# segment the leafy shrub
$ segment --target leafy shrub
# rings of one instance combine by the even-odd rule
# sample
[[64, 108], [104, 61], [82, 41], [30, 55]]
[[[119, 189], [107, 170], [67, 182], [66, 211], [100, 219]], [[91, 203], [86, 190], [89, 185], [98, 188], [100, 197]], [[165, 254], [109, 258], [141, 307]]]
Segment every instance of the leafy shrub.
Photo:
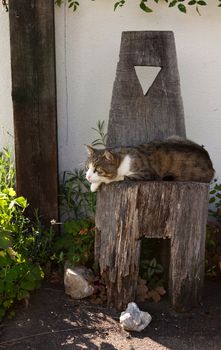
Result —
[[0, 150], [0, 191], [1, 191], [6, 188], [15, 188], [15, 168], [10, 152], [8, 148], [4, 148], [1, 152]]
[[[166, 3], [170, 9], [172, 7], [177, 7], [177, 9], [183, 13], [186, 13], [188, 7], [194, 7], [199, 15], [200, 15], [200, 8], [205, 6], [207, 5], [207, 1], [203, 0], [164, 0], [164, 3]], [[154, 2], [157, 4], [161, 4], [162, 2], [158, 0], [153, 0], [151, 5], [148, 1], [148, 0], [138, 0], [137, 3], [141, 10], [147, 13], [149, 13], [153, 12], [152, 6], [151, 6]], [[55, 4], [56, 4], [60, 7], [65, 1], [68, 5], [68, 7], [74, 11], [76, 11], [80, 5], [80, 1], [70, 0], [55, 0]], [[124, 6], [127, 2], [127, 0], [115, 0], [113, 3], [114, 7], [114, 11], [115, 10]], [[221, 7], [221, 0], [217, 0], [216, 2], [216, 6]]]
[[94, 240], [95, 230], [94, 223], [85, 219], [80, 220], [73, 220], [67, 221], [64, 225], [64, 232], [56, 240], [54, 247], [54, 252], [53, 259], [59, 263], [61, 262], [63, 263], [67, 260], [75, 266], [85, 265], [91, 267], [94, 261]]
[[[60, 186], [60, 190], [61, 212], [63, 220], [89, 218], [94, 218], [95, 214], [96, 202], [96, 193], [90, 192], [90, 183], [86, 180], [84, 168], [79, 170], [69, 171], [64, 172], [62, 182]], [[96, 139], [91, 142], [92, 146], [105, 146], [107, 138], [107, 133], [105, 133], [105, 126], [104, 121], [99, 120], [96, 124], [96, 128], [92, 128], [96, 133]]]
[[208, 222], [207, 224], [206, 237], [206, 252], [205, 267], [206, 275], [210, 277], [216, 277], [221, 276], [221, 226], [220, 222]]
[[211, 186], [210, 193], [209, 191], [210, 196], [209, 203], [214, 205], [212, 210], [211, 207], [209, 212], [211, 216], [215, 217], [218, 221], [221, 220], [221, 184], [217, 182], [217, 179], [215, 179], [212, 184]]
[[21, 245], [20, 238], [27, 232], [29, 221], [24, 215], [24, 211], [27, 207], [27, 200], [23, 197], [16, 197], [16, 192], [11, 188], [5, 188], [0, 193], [0, 319], [3, 317], [7, 309], [11, 307], [15, 301], [28, 298], [30, 292], [39, 286], [39, 282], [43, 277], [43, 272], [39, 264], [32, 261], [30, 255], [25, 253], [20, 249]]
[[26, 217], [26, 225], [24, 230], [18, 235], [14, 241], [14, 244], [17, 250], [22, 254], [29, 257], [33, 263], [37, 263], [41, 265], [41, 266], [44, 271], [47, 267], [48, 262], [50, 262], [50, 258], [53, 253], [54, 249], [54, 244], [56, 237], [55, 231], [53, 230], [53, 226], [47, 229], [41, 224], [37, 211], [35, 217], [32, 222]]
[[54, 233], [52, 229], [47, 230], [41, 225], [37, 213], [36, 218], [33, 223], [26, 217], [25, 212], [28, 205], [27, 200], [21, 196], [17, 197], [14, 189], [15, 183], [15, 170], [10, 153], [6, 147], [0, 154], [0, 321], [8, 309], [18, 300], [27, 299], [32, 291], [40, 286], [40, 282], [44, 275], [43, 269], [52, 254], [52, 250], [54, 242]]
[[207, 225], [206, 236], [206, 252], [205, 267], [206, 275], [212, 277], [216, 277], [221, 275], [221, 184], [217, 182], [217, 179], [215, 179], [211, 186], [210, 194], [210, 198], [209, 202], [213, 207], [209, 211], [210, 216], [214, 220], [208, 221]]
[[142, 238], [141, 250], [140, 257], [140, 277], [146, 281], [149, 289], [155, 289], [156, 287], [160, 287], [164, 285], [165, 281], [164, 280], [164, 269], [161, 263], [161, 244], [162, 240], [158, 239], [152, 239]]
[[96, 200], [96, 193], [92, 193], [90, 190], [90, 184], [86, 179], [84, 170], [76, 170], [72, 172], [64, 172], [63, 179], [60, 188], [61, 212], [63, 220], [72, 219], [93, 218], [95, 214]]

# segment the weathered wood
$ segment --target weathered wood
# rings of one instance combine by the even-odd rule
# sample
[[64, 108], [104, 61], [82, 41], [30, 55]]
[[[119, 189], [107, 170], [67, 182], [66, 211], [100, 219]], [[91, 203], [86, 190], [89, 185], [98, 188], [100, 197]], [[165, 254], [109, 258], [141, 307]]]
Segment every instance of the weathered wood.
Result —
[[[183, 105], [180, 90], [180, 84], [177, 63], [174, 36], [172, 32], [166, 31], [161, 32], [157, 31], [140, 31], [138, 32], [123, 32], [121, 41], [120, 58], [117, 68], [116, 77], [114, 84], [111, 106], [109, 117], [107, 145], [111, 147], [118, 146], [132, 146], [148, 142], [154, 139], [163, 139], [173, 135], [177, 135], [185, 137], [185, 131]], [[163, 67], [146, 95], [144, 95], [135, 71], [135, 66], [148, 66]]]
[[[208, 185], [199, 183], [151, 182], [125, 182], [108, 185], [103, 185], [97, 195], [96, 223], [97, 231], [95, 248], [97, 261], [99, 261], [101, 272], [106, 281], [109, 303], [120, 309], [135, 298], [139, 267], [141, 237], [154, 238], [168, 238], [170, 242], [170, 259], [168, 275], [169, 294], [172, 305], [178, 310], [186, 310], [198, 303], [201, 297], [204, 273], [203, 265], [204, 259], [205, 232], [208, 204]], [[178, 72], [174, 39], [172, 32], [123, 32], [119, 60], [114, 86], [108, 126], [108, 146], [132, 146], [173, 135], [185, 136], [184, 119]], [[146, 65], [163, 67], [148, 92], [144, 95], [133, 66], [144, 66]]]
[[16, 174], [17, 193], [26, 196], [32, 209], [38, 208], [46, 224], [52, 219], [58, 219], [57, 160], [57, 138], [56, 105], [55, 62], [54, 19], [54, 0], [25, 1], [19, 0], [10, 0], [9, 12], [10, 16], [11, 64], [12, 70], [12, 95], [14, 114], [15, 144]]
[[204, 275], [204, 263], [201, 259], [204, 253], [204, 247], [205, 225], [207, 216], [208, 190], [208, 185], [200, 183], [156, 182], [122, 182], [109, 185], [103, 185], [98, 194], [96, 216], [96, 225], [98, 232], [96, 247], [96, 257], [99, 262], [101, 273], [105, 278], [108, 289], [108, 302], [121, 310], [129, 301], [134, 300], [139, 270], [140, 248], [140, 239], [144, 236], [148, 238], [171, 238], [171, 255], [169, 271], [169, 289], [172, 305], [177, 309], [187, 309], [198, 302], [201, 296], [201, 288]]

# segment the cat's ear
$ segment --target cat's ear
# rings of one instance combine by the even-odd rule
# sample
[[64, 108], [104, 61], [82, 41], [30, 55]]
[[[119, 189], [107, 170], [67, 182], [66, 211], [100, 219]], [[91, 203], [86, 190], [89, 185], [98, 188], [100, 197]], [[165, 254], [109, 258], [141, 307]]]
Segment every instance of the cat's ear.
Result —
[[89, 145], [85, 145], [85, 147], [89, 156], [91, 156], [95, 153], [95, 149], [91, 146]]
[[114, 159], [114, 155], [108, 150], [105, 150], [104, 155], [104, 157], [108, 160], [112, 161]]

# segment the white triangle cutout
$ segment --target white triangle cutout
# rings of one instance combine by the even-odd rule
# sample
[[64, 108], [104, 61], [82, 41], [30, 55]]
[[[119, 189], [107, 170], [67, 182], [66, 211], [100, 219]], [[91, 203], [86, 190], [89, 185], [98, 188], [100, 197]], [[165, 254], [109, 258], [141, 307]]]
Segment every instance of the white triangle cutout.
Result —
[[135, 71], [143, 91], [143, 93], [145, 96], [152, 85], [160, 71], [161, 71], [161, 67], [147, 66], [135, 66]]

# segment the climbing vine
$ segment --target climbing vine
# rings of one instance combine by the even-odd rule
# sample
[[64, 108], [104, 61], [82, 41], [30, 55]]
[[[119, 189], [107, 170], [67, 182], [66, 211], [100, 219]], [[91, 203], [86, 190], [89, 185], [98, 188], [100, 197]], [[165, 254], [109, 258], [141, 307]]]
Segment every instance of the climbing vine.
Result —
[[[188, 8], [192, 7], [196, 7], [195, 8], [199, 15], [200, 13], [200, 8], [207, 6], [208, 2], [208, 0], [207, 1], [203, 0], [151, 0], [137, 0], [137, 4], [143, 12], [149, 13], [153, 12], [151, 2], [154, 3], [159, 4], [163, 2], [167, 3], [169, 8], [174, 7], [175, 7], [180, 11], [183, 13], [186, 13]], [[74, 11], [76, 11], [80, 4], [79, 1], [71, 0], [55, 0], [55, 5], [56, 3], [59, 7], [60, 6], [65, 2], [69, 5], [67, 6]], [[114, 10], [116, 10], [126, 5], [127, 0], [113, 0], [113, 6]], [[217, 2], [217, 6], [221, 8], [221, 0], [216, 0]], [[93, 1], [95, 0], [90, 0]]]
[[[199, 15], [200, 15], [200, 8], [203, 7], [207, 6], [208, 2], [209, 1], [201, 0], [149, 0], [137, 0], [137, 4], [143, 12], [149, 13], [153, 12], [151, 2], [154, 3], [158, 4], [163, 2], [167, 3], [169, 8], [174, 7], [175, 7], [180, 11], [183, 13], [186, 13], [188, 8], [191, 7], [195, 7], [195, 8]], [[80, 4], [80, 0], [79, 1], [71, 0], [55, 0], [55, 4], [59, 6], [60, 7], [65, 1], [68, 5], [68, 7], [74, 11], [76, 11]], [[127, 0], [113, 0], [113, 7], [114, 11], [126, 5]], [[3, 6], [8, 13], [8, 1], [6, 0], [1, 0]], [[218, 8], [219, 7], [221, 7], [221, 0], [216, 0]], [[96, 0], [92, 0], [90, 1], [94, 1]]]

